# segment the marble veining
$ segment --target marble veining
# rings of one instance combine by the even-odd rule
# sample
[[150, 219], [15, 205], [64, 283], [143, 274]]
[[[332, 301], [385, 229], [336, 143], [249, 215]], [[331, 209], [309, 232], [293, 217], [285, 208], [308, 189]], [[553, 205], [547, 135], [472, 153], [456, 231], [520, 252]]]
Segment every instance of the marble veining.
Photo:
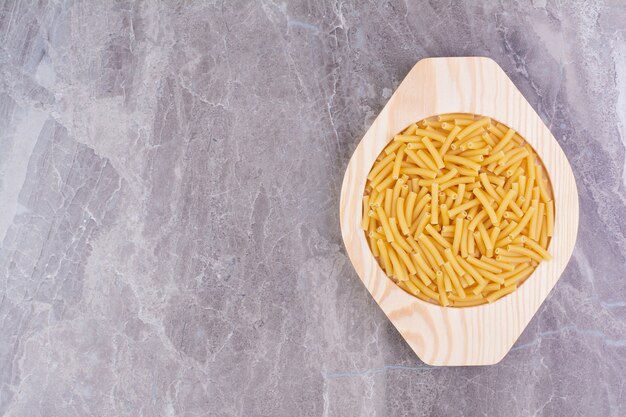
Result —
[[[626, 222], [626, 6], [620, 0], [462, 2], [250, 1], [8, 1], [0, 7], [0, 416], [626, 416]], [[499, 63], [552, 130], [572, 164], [580, 194], [581, 220], [576, 250], [562, 278], [506, 358], [499, 365], [471, 368], [432, 368], [418, 360], [365, 290], [345, 255], [338, 224], [339, 191], [346, 164], [359, 139], [413, 64], [423, 57], [487, 55]]]

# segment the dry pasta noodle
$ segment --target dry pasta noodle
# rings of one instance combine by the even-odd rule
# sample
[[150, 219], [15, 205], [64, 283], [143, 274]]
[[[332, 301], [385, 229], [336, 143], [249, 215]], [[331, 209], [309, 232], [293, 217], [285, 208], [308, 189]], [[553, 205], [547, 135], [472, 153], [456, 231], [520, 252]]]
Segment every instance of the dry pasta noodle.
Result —
[[384, 148], [369, 172], [362, 201], [363, 211], [360, 227], [366, 235], [371, 250], [385, 274], [406, 292], [422, 300], [446, 307], [471, 307], [493, 302], [515, 291], [531, 275], [540, 262], [553, 259], [548, 250], [555, 228], [555, 209], [551, 184], [539, 157], [528, 143], [514, 130], [487, 117], [461, 113], [440, 115], [411, 124]]

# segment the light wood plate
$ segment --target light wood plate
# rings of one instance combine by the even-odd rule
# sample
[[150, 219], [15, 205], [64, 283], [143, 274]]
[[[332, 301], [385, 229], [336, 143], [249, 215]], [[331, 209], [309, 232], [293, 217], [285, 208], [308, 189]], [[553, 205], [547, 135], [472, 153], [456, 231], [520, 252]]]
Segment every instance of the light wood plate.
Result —
[[[357, 273], [373, 297], [413, 350], [426, 363], [439, 366], [486, 365], [499, 362], [510, 349], [559, 278], [571, 256], [577, 235], [579, 211], [577, 190], [572, 170], [560, 146], [538, 115], [503, 71], [492, 59], [480, 57], [461, 57], [457, 58], [430, 58], [419, 61], [402, 82], [358, 145], [348, 165], [342, 186], [340, 206], [340, 219], [343, 239], [350, 259]], [[464, 308], [446, 308], [425, 302], [405, 292], [386, 276], [371, 253], [364, 233], [360, 228], [362, 216], [362, 199], [367, 175], [378, 155], [393, 136], [412, 123], [434, 115], [455, 112], [472, 113], [491, 117], [515, 129], [531, 144], [542, 160], [551, 180], [555, 203], [555, 227], [549, 250], [555, 259], [540, 264], [533, 274], [513, 293], [491, 304]]]

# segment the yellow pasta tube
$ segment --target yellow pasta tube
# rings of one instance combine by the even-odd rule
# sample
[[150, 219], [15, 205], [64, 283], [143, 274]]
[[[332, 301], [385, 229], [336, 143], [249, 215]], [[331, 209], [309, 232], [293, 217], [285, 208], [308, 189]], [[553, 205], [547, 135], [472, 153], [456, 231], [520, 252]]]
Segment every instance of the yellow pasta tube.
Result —
[[516, 194], [514, 189], [510, 189], [505, 195], [497, 209], [496, 213], [496, 217], [500, 222], [502, 219], [502, 217], [504, 213], [507, 209], [510, 204], [514, 199]]
[[508, 130], [502, 138], [496, 145], [491, 152], [495, 153], [503, 149], [508, 142], [512, 139], [515, 132], [513, 129], [509, 128]]
[[[422, 139], [422, 141], [426, 147], [437, 167], [437, 168], [441, 169], [444, 168], [444, 163], [438, 151], [433, 145], [429, 138], [425, 135]], [[444, 140], [445, 142], [445, 137]]]
[[417, 271], [413, 263], [403, 248], [395, 242], [392, 242], [391, 245], [400, 259], [411, 275], [413, 275], [417, 273]]
[[533, 172], [528, 174], [527, 182], [525, 188], [524, 199], [524, 203], [522, 207], [522, 210], [526, 211], [530, 205], [532, 201], [532, 191], [534, 187], [535, 178], [534, 173], [534, 169], [533, 167]]
[[480, 202], [479, 200], [471, 200], [466, 203], [464, 203], [449, 210], [448, 211], [449, 216], [454, 217], [458, 214], [462, 212], [470, 209], [475, 206], [479, 206]]
[[455, 255], [459, 253], [459, 252], [464, 225], [464, 219], [459, 217], [458, 216], [455, 220], [455, 230], [454, 234], [452, 247], [452, 251]]
[[390, 225], [388, 218], [384, 210], [380, 207], [376, 208], [376, 212], [380, 220], [381, 225], [382, 225], [385, 236], [386, 236], [387, 242], [393, 242], [395, 239], [392, 231]]
[[400, 232], [397, 225], [397, 221], [396, 219], [392, 217], [393, 218], [389, 218], [389, 223], [392, 233], [394, 237], [394, 241], [398, 243], [405, 251], [411, 252], [411, 248], [407, 241], [404, 238]]
[[550, 237], [553, 236], [554, 226], [554, 201], [550, 201], [546, 203], [546, 235]]
[[457, 260], [460, 265], [468, 274], [474, 278], [479, 285], [480, 286], [484, 286], [486, 283], [486, 281], [480, 272], [477, 271], [471, 264], [461, 257], [457, 257]]
[[[490, 153], [491, 149], [489, 146], [484, 146], [487, 144], [483, 141], [481, 141], [483, 145], [483, 146], [484, 147], [477, 148], [460, 153], [459, 156], [466, 157], [481, 155], [483, 156], [483, 158]], [[481, 144], [479, 143], [474, 142], [471, 144], [476, 145]]]
[[501, 255], [497, 255], [496, 257], [496, 261], [507, 262], [511, 264], [518, 264], [529, 263], [533, 260], [529, 257], [525, 256], [513, 256]]
[[540, 234], [539, 245], [543, 248], [547, 248], [548, 240], [547, 232], [546, 227], [546, 222], [543, 222]]
[[519, 282], [526, 278], [533, 272], [534, 268], [531, 266], [527, 266], [527, 267], [523, 269], [518, 271], [513, 275], [505, 280], [505, 288], [508, 287], [513, 286]]
[[441, 147], [439, 150], [440, 156], [442, 157], [445, 155], [455, 138], [456, 140], [456, 136], [461, 130], [462, 129], [458, 126], [454, 126], [446, 138]]
[[[459, 296], [455, 294], [450, 294], [448, 297], [451, 302], [456, 301], [469, 301], [469, 302], [473, 301], [477, 301], [481, 300], [484, 301], [482, 295], [478, 294], [474, 294], [468, 295], [463, 299], [461, 300]], [[466, 273], [465, 277], [470, 277]], [[453, 305], [455, 305], [454, 302]]]
[[502, 288], [498, 290], [493, 292], [485, 297], [489, 303], [493, 303], [494, 302], [498, 299], [503, 297], [515, 291], [516, 287], [515, 285], [510, 285], [512, 286]]
[[479, 174], [479, 179], [485, 190], [490, 196], [494, 198], [495, 201], [499, 202], [501, 199], [499, 195], [496, 192], [494, 188], [491, 184], [488, 178], [486, 173], [482, 172], [484, 173]]
[[487, 271], [479, 267], [476, 267], [480, 272], [484, 278], [492, 282], [493, 283], [500, 285], [504, 284], [504, 280], [500, 275], [502, 274], [498, 274]]
[[[376, 198], [373, 204], [371, 204], [372, 208], [374, 208], [381, 207], [383, 203], [385, 195], [385, 193], [384, 192], [380, 193], [375, 189], [374, 188], [373, 193], [376, 192]], [[372, 201], [371, 197], [370, 199], [370, 203]]]
[[[520, 246], [514, 245], [510, 245], [506, 247], [509, 251], [523, 255], [528, 257], [540, 263], [543, 259], [543, 257], [536, 252], [527, 248]], [[527, 243], [525, 244], [528, 244], [528, 240]]]
[[499, 151], [494, 153], [492, 149], [491, 151], [492, 155], [486, 158], [482, 161], [482, 165], [485, 166], [489, 165], [493, 163], [497, 163], [499, 161], [504, 158], [505, 155], [503, 151]]
[[475, 241], [474, 237], [472, 233], [468, 232], [467, 235], [467, 249], [469, 254], [471, 255], [475, 254]]
[[431, 253], [429, 249], [425, 246], [423, 242], [419, 241], [418, 243], [420, 248], [421, 252], [420, 252], [424, 259], [426, 259], [428, 263], [431, 267], [435, 271], [439, 269], [439, 266], [436, 259], [435, 258]]
[[472, 234], [477, 248], [480, 254], [485, 255], [487, 254], [487, 250], [482, 238], [481, 234], [477, 231]]
[[460, 118], [470, 118], [474, 117], [470, 114], [466, 113], [450, 113], [446, 114], [442, 114], [437, 117], [439, 121], [448, 121]]
[[539, 187], [541, 202], [546, 203], [551, 200], [551, 199], [546, 188], [546, 185], [544, 181], [543, 174], [543, 168], [540, 166], [536, 166], [536, 173], [537, 183]]
[[502, 270], [511, 271], [515, 270], [514, 266], [505, 262], [501, 262], [493, 259], [493, 258], [486, 256], [482, 256], [480, 260], [484, 262]]
[[393, 274], [393, 270], [391, 262], [388, 254], [387, 247], [384, 241], [380, 239], [376, 241], [376, 242], [380, 255], [381, 260], [382, 258], [384, 270], [389, 277]]
[[404, 281], [408, 280], [408, 276], [405, 271], [400, 262], [396, 254], [392, 249], [388, 247], [388, 253], [394, 272], [395, 277], [400, 281]]
[[438, 170], [431, 170], [417, 154], [415, 150], [409, 149], [405, 149], [405, 153], [408, 159], [409, 159], [419, 167], [431, 171], [435, 172]]
[[426, 194], [424, 197], [420, 198], [418, 194], [418, 200], [419, 200], [413, 211], [413, 218], [416, 218], [422, 211], [427, 204], [431, 202], [432, 198], [430, 194]]
[[402, 161], [404, 157], [404, 153], [407, 146], [403, 146], [398, 149], [398, 152], [395, 159], [393, 168], [392, 173], [392, 177], [397, 180], [400, 176], [400, 170]]
[[434, 240], [445, 248], [449, 248], [452, 246], [451, 245], [432, 225], [428, 224], [425, 228], [427, 232], [431, 235]]
[[427, 286], [429, 284], [425, 284], [416, 279], [411, 279], [411, 280], [416, 287], [426, 296], [437, 302], [439, 301], [439, 294], [431, 289]]
[[430, 280], [434, 280], [436, 279], [435, 275], [435, 271], [431, 268], [424, 258], [421, 253], [417, 252], [413, 252], [411, 255], [416, 264], [419, 270], [420, 268], [429, 280], [429, 282], [425, 282], [426, 286], [430, 284]]
[[493, 225], [499, 225], [499, 221], [494, 210], [493, 209], [486, 195], [480, 189], [476, 188], [472, 190], [474, 194], [478, 199], [487, 213]]
[[503, 131], [498, 127], [495, 125], [491, 124], [486, 127], [489, 132], [491, 132], [492, 135], [496, 137], [498, 141], [499, 141], [504, 137], [505, 131]]
[[470, 233], [468, 229], [464, 227], [463, 228], [461, 238], [460, 249], [462, 258], [466, 258], [467, 257], [469, 253], [468, 246], [468, 236]]
[[443, 267], [453, 286], [456, 293], [460, 298], [465, 298], [466, 296], [465, 292], [454, 270], [449, 262], [445, 262]]
[[412, 249], [413, 252], [417, 251], [418, 253], [419, 251], [419, 246], [415, 240], [410, 236], [407, 236], [406, 239], [407, 242]]
[[377, 190], [375, 188], [373, 189], [372, 189], [369, 195], [369, 201], [370, 207], [372, 207], [374, 206], [379, 194]]
[[361, 227], [362, 230], [368, 230], [369, 228], [370, 217], [368, 216], [369, 208], [370, 210], [369, 203], [369, 196], [364, 196], [362, 201], [363, 207], [363, 213]]
[[398, 197], [396, 205], [396, 217], [401, 230], [404, 235], [408, 235], [410, 230], [405, 216], [405, 209], [404, 205], [405, 199], [401, 197]]
[[376, 240], [381, 239], [385, 239], [385, 238], [384, 234], [381, 234], [375, 231], [376, 230], [372, 230], [368, 232], [368, 236], [373, 238]]
[[529, 234], [530, 239], [537, 240], [537, 229], [538, 209], [539, 201], [537, 200], [533, 200], [531, 204], [531, 208], [535, 208], [532, 216], [530, 220], [529, 232], [528, 236]]
[[441, 127], [441, 121], [429, 120], [424, 120], [424, 123], [428, 126], [435, 128], [437, 128]]
[[456, 307], [472, 307], [484, 304], [488, 303], [487, 302], [486, 300], [481, 298], [482, 299], [466, 301], [468, 300], [460, 300], [450, 301], [451, 305], [455, 306]]
[[476, 258], [470, 255], [466, 259], [469, 263], [485, 271], [488, 271], [494, 273], [498, 273], [502, 272], [502, 269], [498, 267], [491, 265]]
[[497, 240], [499, 236], [500, 231], [500, 227], [494, 226], [491, 230], [491, 232], [489, 236], [489, 239], [491, 243], [491, 247], [487, 247], [487, 255], [490, 257], [494, 256], [493, 255], [494, 247]]
[[462, 276], [465, 272], [458, 262], [454, 254], [453, 253], [451, 248], [446, 248], [444, 251], [444, 255], [447, 260], [450, 264], [458, 276]]
[[449, 225], [450, 223], [450, 218], [448, 213], [447, 204], [442, 204], [441, 206], [440, 204], [440, 209], [442, 220], [442, 224], [445, 225]]
[[388, 217], [392, 217], [393, 215], [392, 205], [393, 203], [393, 189], [386, 189], [385, 192], [385, 198], [383, 202], [383, 206], [386, 213]]
[[401, 178], [396, 181], [395, 187], [394, 185], [392, 192], [392, 197], [390, 202], [391, 206], [390, 205], [391, 212], [390, 217], [396, 217], [397, 201], [400, 195], [401, 190], [404, 182], [402, 178]]
[[407, 127], [402, 133], [408, 135], [414, 135], [417, 128], [418, 127], [416, 123], [413, 123]]
[[423, 143], [419, 142], [408, 142], [410, 143], [406, 143], [406, 150], [410, 150], [425, 149], [425, 145]]
[[464, 128], [463, 129], [457, 136], [460, 140], [464, 138], [471, 133], [482, 127], [488, 125], [491, 121], [488, 117], [484, 117], [480, 119], [475, 121]]
[[[376, 222], [371, 220], [370, 221], [368, 233], [369, 239], [369, 243], [372, 250], [372, 252], [375, 257], [379, 257], [380, 255], [378, 248], [376, 244], [376, 239], [380, 238], [384, 239], [384, 236], [380, 235], [376, 232]], [[374, 237], [375, 234], [378, 237]]]
[[544, 222], [545, 204], [546, 203], [539, 203], [537, 214], [537, 219], [535, 227], [535, 232], [536, 238], [534, 239], [538, 242], [541, 236], [541, 230]]
[[524, 155], [520, 158], [515, 161], [522, 159], [523, 159], [528, 156], [528, 151], [524, 148], [517, 147], [513, 147], [505, 153], [505, 157], [502, 160], [498, 161], [498, 165], [502, 167], [513, 164], [511, 162], [512, 158], [516, 157], [521, 154]]
[[431, 157], [426, 154], [423, 150], [418, 150], [416, 153], [417, 157], [430, 169], [437, 172], [439, 171], [439, 169], [436, 164], [432, 159]]
[[409, 185], [407, 184], [403, 184], [401, 187], [400, 196], [406, 200], [409, 190]]
[[389, 187], [395, 180], [390, 176], [388, 176], [380, 183], [376, 186], [376, 189], [380, 192], [381, 192]]
[[391, 161], [395, 160], [396, 155], [395, 152], [393, 152], [389, 154], [384, 158], [376, 163], [371, 170], [367, 177], [368, 180], [372, 181]]
[[446, 141], [446, 136], [434, 130], [421, 129], [417, 128], [419, 129], [416, 129], [415, 135], [424, 136], [442, 143]]
[[439, 300], [442, 306], [447, 306], [450, 304], [445, 291], [443, 279], [443, 275], [440, 273], [437, 277], [436, 284], [437, 282], [437, 287], [439, 294]]
[[401, 167], [400, 172], [400, 174], [415, 175], [430, 179], [434, 179], [437, 175], [437, 173], [431, 170], [414, 166], [409, 166], [411, 167]]
[[413, 211], [415, 207], [415, 203], [417, 198], [417, 193], [410, 191], [406, 200], [404, 216], [409, 227], [411, 226], [414, 219], [413, 216]]
[[525, 175], [521, 175], [517, 180], [518, 186], [518, 194], [519, 196], [523, 196], [525, 193], [526, 182], [527, 178]]
[[459, 126], [467, 126], [474, 122], [474, 118], [470, 116], [469, 117], [457, 118], [455, 118], [454, 123]]
[[[548, 260], [552, 259], [552, 257], [549, 252], [537, 243], [534, 241], [529, 239], [524, 243], [544, 259]], [[530, 255], [525, 254], [529, 257]]]
[[466, 185], [464, 184], [459, 184], [456, 193], [457, 197], [455, 198], [453, 206], [450, 208], [454, 208], [457, 207], [463, 203], [465, 194], [465, 189]]
[[433, 183], [431, 186], [431, 211], [430, 224], [438, 224], [438, 219], [439, 215], [438, 211], [439, 207], [439, 184]]
[[393, 161], [391, 161], [388, 163], [382, 168], [380, 170], [374, 177], [371, 181], [371, 186], [376, 189], [378, 185], [384, 180], [388, 178], [391, 173], [393, 169], [394, 165]]
[[491, 240], [488, 232], [485, 227], [484, 223], [479, 223], [478, 226], [478, 230], [481, 236], [481, 238], [487, 250], [487, 256], [491, 256], [493, 255], [489, 253], [492, 253], [494, 248], [494, 244]]
[[394, 136], [394, 141], [402, 143], [409, 143], [418, 142], [420, 141], [420, 137], [418, 135], [414, 134], [409, 134], [411, 135], [405, 134], [399, 134]]
[[440, 266], [444, 263], [443, 259], [434, 244], [428, 237], [428, 236], [423, 233], [418, 237], [418, 239], [430, 253], [433, 257], [435, 260], [437, 265]]
[[[395, 152], [397, 149], [404, 145], [404, 143], [402, 142], [397, 141], [393, 141], [387, 145], [385, 149], [385, 153], [388, 155]], [[395, 159], [395, 154], [394, 157], [393, 159]]]
[[473, 217], [473, 218], [469, 223], [468, 228], [470, 231], [474, 231], [479, 223], [483, 221], [486, 216], [487, 218], [487, 213], [483, 208], [477, 215]]
[[448, 293], [452, 293], [453, 290], [452, 285], [450, 278], [445, 271], [445, 269], [442, 270], [444, 281], [444, 288], [447, 294]]
[[419, 180], [419, 185], [422, 186], [429, 186], [434, 183], [436, 183], [441, 184], [451, 180], [453, 178], [459, 173], [456, 169], [452, 169], [447, 173], [443, 175], [440, 177], [433, 179]]
[[496, 291], [501, 288], [501, 285], [498, 283], [492, 282], [488, 284], [487, 284], [483, 290], [483, 294], [486, 294], [491, 292]]
[[480, 169], [481, 165], [477, 162], [471, 160], [457, 155], [455, 155], [445, 154], [443, 158], [444, 161], [448, 161], [457, 164], [462, 165], [469, 168], [477, 171]]
[[[474, 177], [478, 176], [479, 172], [476, 170], [458, 165], [451, 163], [453, 162], [446, 161], [444, 160], [445, 167], [449, 170], [456, 169], [461, 175], [469, 177]], [[450, 155], [455, 155], [451, 153]], [[473, 183], [473, 178], [472, 181]]]
[[[475, 180], [473, 177], [464, 176], [466, 177], [460, 177], [454, 178], [440, 185], [440, 190], [444, 190], [453, 186], [462, 184], [466, 184], [470, 184], [470, 187]], [[467, 188], [469, 187], [466, 185], [466, 189]]]
[[424, 232], [423, 231], [426, 225], [430, 223], [430, 219], [431, 215], [430, 212], [429, 212], [425, 210], [422, 214], [417, 225], [417, 226], [416, 230], [414, 234], [414, 238], [417, 239], [420, 234]]

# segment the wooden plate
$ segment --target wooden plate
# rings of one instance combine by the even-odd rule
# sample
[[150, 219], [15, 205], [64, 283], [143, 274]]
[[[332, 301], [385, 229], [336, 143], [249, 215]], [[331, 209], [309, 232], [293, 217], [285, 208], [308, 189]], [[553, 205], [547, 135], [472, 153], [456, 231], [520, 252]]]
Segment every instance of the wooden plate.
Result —
[[[474, 365], [487, 365], [499, 362], [510, 349], [559, 278], [571, 256], [577, 235], [579, 211], [577, 190], [572, 170], [561, 148], [541, 119], [500, 67], [492, 59], [480, 57], [461, 57], [457, 58], [430, 58], [419, 61], [402, 82], [358, 145], [348, 165], [342, 186], [340, 206], [340, 221], [344, 243], [355, 270], [373, 297], [413, 350], [426, 363], [439, 366]], [[464, 308], [445, 308], [419, 300], [396, 286], [384, 273], [371, 253], [364, 233], [360, 228], [362, 216], [362, 197], [367, 175], [376, 158], [392, 137], [413, 122], [439, 114], [456, 112], [471, 113], [488, 116], [513, 128], [532, 145], [542, 160], [551, 180], [555, 204], [555, 223], [554, 234], [549, 249], [555, 259], [540, 264], [533, 274], [513, 293], [491, 304]]]

